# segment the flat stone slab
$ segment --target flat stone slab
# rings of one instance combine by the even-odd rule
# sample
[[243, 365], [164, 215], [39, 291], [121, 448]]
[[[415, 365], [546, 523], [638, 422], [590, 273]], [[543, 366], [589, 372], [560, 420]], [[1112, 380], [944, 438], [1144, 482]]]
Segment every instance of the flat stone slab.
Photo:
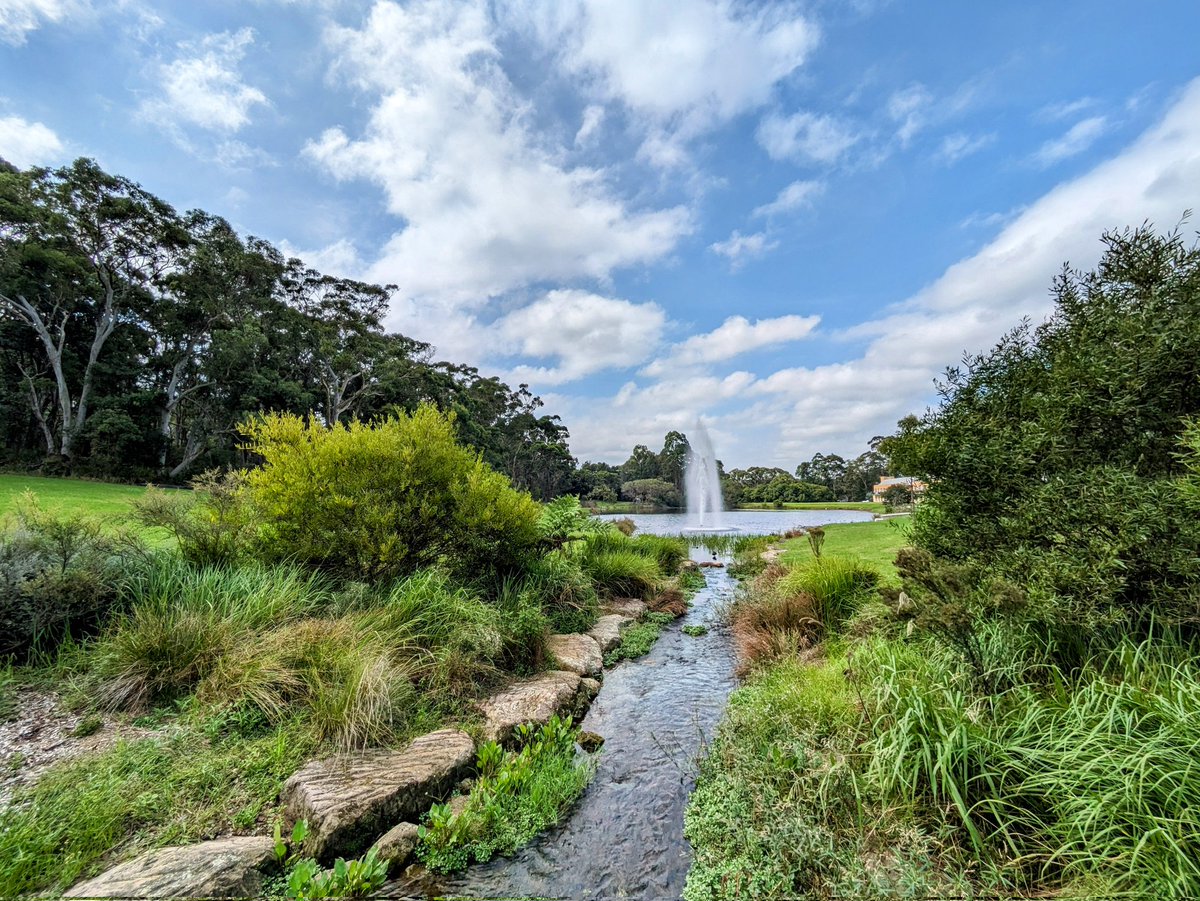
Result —
[[336, 855], [356, 856], [397, 821], [416, 820], [432, 804], [448, 796], [475, 760], [474, 743], [468, 734], [455, 730], [441, 730], [417, 738], [404, 750], [383, 750], [337, 756], [307, 764], [287, 781], [280, 796], [291, 821], [307, 819], [309, 830], [304, 852], [324, 861]]
[[418, 825], [408, 822], [403, 822], [396, 825], [381, 837], [374, 845], [378, 858], [388, 864], [389, 872], [394, 875], [402, 871], [411, 858], [418, 843]]
[[595, 676], [601, 672], [603, 663], [600, 647], [596, 640], [587, 634], [572, 633], [570, 634], [551, 634], [546, 641], [546, 646], [563, 670], [571, 671], [584, 676]]
[[618, 614], [636, 619], [643, 615], [647, 609], [646, 604], [642, 601], [630, 598], [621, 598], [603, 602], [601, 606], [604, 614]]
[[601, 616], [593, 627], [587, 634], [596, 641], [600, 648], [602, 654], [606, 654], [620, 643], [622, 630], [634, 620], [630, 617], [615, 613]]
[[261, 893], [263, 873], [279, 867], [275, 857], [273, 838], [260, 836], [217, 839], [193, 845], [165, 848], [149, 852], [118, 866], [95, 878], [79, 883], [65, 893], [65, 897], [84, 898], [151, 898], [168, 897], [213, 898], [256, 897]]
[[566, 671], [549, 671], [516, 683], [479, 704], [485, 719], [483, 731], [486, 738], [504, 743], [510, 739], [517, 726], [526, 723], [545, 724], [555, 714], [570, 710], [574, 705], [580, 686], [581, 678], [578, 673]]

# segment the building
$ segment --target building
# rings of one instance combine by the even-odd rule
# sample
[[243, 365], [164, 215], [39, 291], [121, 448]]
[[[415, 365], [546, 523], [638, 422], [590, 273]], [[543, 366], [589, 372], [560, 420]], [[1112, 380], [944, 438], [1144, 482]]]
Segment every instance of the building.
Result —
[[927, 484], [917, 478], [902, 476], [882, 477], [872, 490], [872, 500], [877, 503], [884, 503], [884, 493], [891, 487], [897, 485], [908, 487], [915, 498], [923, 494], [927, 488]]

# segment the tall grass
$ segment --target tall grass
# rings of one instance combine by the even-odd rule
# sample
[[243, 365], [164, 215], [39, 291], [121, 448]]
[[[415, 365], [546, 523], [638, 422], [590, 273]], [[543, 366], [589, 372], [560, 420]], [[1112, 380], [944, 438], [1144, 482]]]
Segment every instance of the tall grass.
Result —
[[779, 582], [778, 591], [791, 595], [807, 595], [813, 603], [814, 615], [827, 630], [836, 631], [843, 626], [866, 596], [873, 590], [879, 579], [878, 572], [852, 559], [826, 556], [814, 559], [791, 570]]

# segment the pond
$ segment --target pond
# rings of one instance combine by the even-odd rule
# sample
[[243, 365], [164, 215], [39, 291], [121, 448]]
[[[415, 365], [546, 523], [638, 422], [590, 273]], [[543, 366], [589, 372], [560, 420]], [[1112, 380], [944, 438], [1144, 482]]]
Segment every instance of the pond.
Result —
[[[837, 523], [861, 522], [873, 520], [873, 514], [865, 510], [822, 510], [800, 509], [796, 510], [737, 510], [724, 512], [721, 516], [722, 525], [736, 534], [771, 534], [797, 528], [806, 528]], [[632, 519], [640, 532], [654, 534], [679, 534], [691, 526], [692, 522], [687, 513], [682, 511], [665, 513], [606, 514], [598, 517], [607, 520]]]

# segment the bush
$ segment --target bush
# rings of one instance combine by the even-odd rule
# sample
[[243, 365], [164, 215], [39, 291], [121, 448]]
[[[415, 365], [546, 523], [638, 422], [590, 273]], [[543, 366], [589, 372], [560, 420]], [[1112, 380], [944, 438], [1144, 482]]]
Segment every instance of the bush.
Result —
[[597, 592], [592, 580], [583, 570], [578, 559], [559, 553], [551, 553], [537, 558], [530, 563], [519, 583], [518, 590], [535, 600], [548, 619], [551, 628], [560, 633], [585, 631], [595, 624], [599, 611]]
[[128, 537], [116, 537], [106, 532], [99, 522], [80, 515], [59, 516], [41, 511], [31, 495], [25, 495], [18, 509], [17, 527], [0, 535], [0, 660], [11, 657], [25, 659], [33, 650], [50, 651], [64, 638], [85, 636], [95, 630], [117, 603], [126, 572], [135, 568], [142, 549]]
[[879, 578], [877, 572], [855, 560], [835, 557], [818, 557], [792, 570], [780, 579], [777, 590], [786, 595], [807, 595], [813, 603], [813, 614], [827, 631], [839, 631], [862, 601], [875, 587]]
[[199, 565], [230, 565], [243, 561], [251, 552], [258, 525], [244, 492], [245, 474], [238, 472], [223, 474], [214, 471], [202, 474], [192, 481], [192, 491], [164, 490], [151, 487], [133, 503], [135, 514], [143, 525], [167, 529], [176, 539], [178, 548], [185, 559]]
[[423, 406], [412, 413], [369, 425], [357, 421], [328, 428], [292, 415], [270, 414], [245, 425], [246, 449], [264, 459], [264, 466], [248, 474], [248, 490], [263, 520], [262, 551], [268, 559], [291, 560], [323, 568], [347, 579], [371, 581], [401, 576], [440, 562], [465, 575], [514, 570], [539, 541], [539, 507], [527, 494], [513, 490], [507, 479], [483, 464], [478, 453], [460, 446], [455, 439], [453, 417]]
[[664, 575], [675, 574], [684, 560], [688, 559], [689, 549], [687, 542], [680, 538], [647, 534], [643, 534], [632, 538], [629, 543], [630, 549], [642, 555], [652, 557]]
[[610, 597], [632, 597], [645, 599], [651, 595], [661, 578], [661, 572], [655, 561], [632, 550], [601, 550], [587, 553], [582, 560], [583, 570], [591, 579], [599, 592]]

